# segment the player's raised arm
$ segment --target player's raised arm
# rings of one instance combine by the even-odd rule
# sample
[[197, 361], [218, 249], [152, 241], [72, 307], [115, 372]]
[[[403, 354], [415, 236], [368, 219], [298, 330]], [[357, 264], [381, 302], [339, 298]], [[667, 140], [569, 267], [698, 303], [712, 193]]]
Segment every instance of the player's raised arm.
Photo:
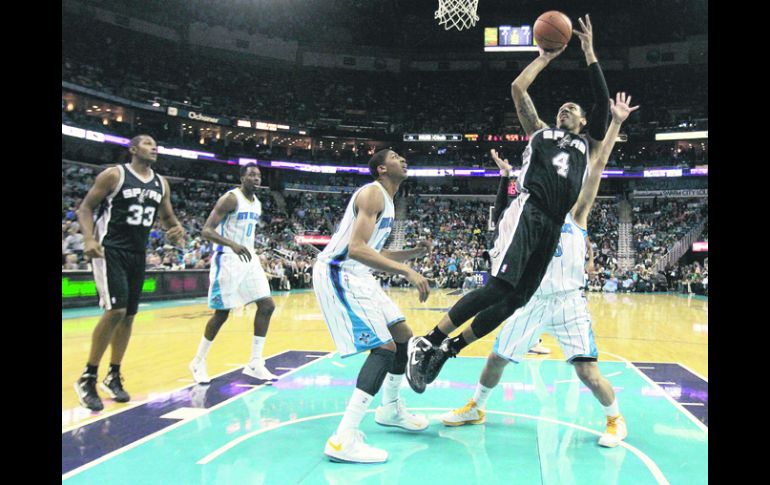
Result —
[[588, 119], [587, 131], [591, 150], [596, 150], [607, 130], [610, 107], [608, 100], [610, 96], [602, 70], [599, 64], [593, 48], [593, 38], [592, 25], [588, 13], [584, 19], [578, 18], [579, 23], [583, 31], [574, 30], [581, 42], [581, 47], [584, 52], [588, 69], [591, 88], [594, 100]]
[[175, 216], [171, 203], [171, 193], [169, 184], [165, 177], [160, 177], [164, 187], [164, 193], [159, 206], [159, 218], [161, 226], [166, 232], [167, 239], [173, 244], [180, 247], [184, 246], [185, 238], [185, 232], [181, 224]]
[[384, 196], [379, 188], [371, 186], [360, 192], [355, 201], [356, 217], [353, 227], [348, 249], [348, 256], [374, 269], [404, 276], [419, 290], [421, 303], [426, 300], [430, 291], [427, 280], [409, 267], [401, 263], [388, 258], [369, 247], [367, 243], [374, 232], [378, 214], [384, 210]]
[[607, 103], [611, 105], [612, 121], [601, 143], [596, 151], [592, 151], [588, 166], [588, 174], [579, 194], [578, 199], [572, 210], [573, 217], [580, 227], [586, 227], [588, 215], [598, 192], [602, 174], [618, 136], [621, 125], [627, 119], [631, 112], [635, 111], [640, 106], [630, 107], [631, 96], [626, 97], [626, 93], [617, 93], [615, 103], [610, 98]]
[[84, 238], [84, 254], [90, 258], [100, 258], [104, 257], [104, 252], [102, 247], [96, 239], [94, 233], [94, 212], [109, 194], [115, 190], [119, 182], [120, 174], [118, 167], [110, 167], [101, 172], [96, 178], [94, 184], [90, 189], [81, 203], [76, 212], [80, 230]]
[[501, 179], [499, 184], [492, 215], [492, 219], [497, 227], [498, 222], [504, 211], [508, 206], [509, 201], [508, 194], [508, 189], [510, 181], [510, 175], [512, 171], [512, 167], [507, 159], [501, 159], [495, 150], [491, 148], [490, 153], [491, 157], [500, 170]]
[[217, 227], [226, 216], [236, 210], [238, 205], [236, 196], [229, 192], [219, 198], [204, 224], [201, 235], [205, 239], [220, 245], [230, 247], [234, 253], [238, 255], [240, 259], [247, 262], [251, 260], [251, 251], [247, 248], [219, 234], [216, 229]]
[[545, 51], [539, 47], [540, 55], [525, 68], [513, 82], [511, 86], [511, 94], [517, 110], [518, 118], [528, 137], [537, 130], [548, 127], [539, 117], [532, 101], [527, 91], [530, 85], [541, 71], [556, 57], [566, 49], [566, 45], [560, 49], [555, 51]]

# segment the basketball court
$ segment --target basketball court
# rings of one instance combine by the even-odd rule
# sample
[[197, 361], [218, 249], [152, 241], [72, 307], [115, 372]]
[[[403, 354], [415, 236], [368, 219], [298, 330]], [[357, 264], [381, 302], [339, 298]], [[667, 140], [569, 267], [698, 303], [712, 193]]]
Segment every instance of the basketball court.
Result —
[[[708, 302], [704, 298], [665, 294], [588, 294], [601, 369], [612, 384], [629, 427], [629, 438], [618, 448], [606, 449], [595, 444], [604, 427], [603, 409], [562, 358], [556, 342], [547, 334], [543, 342], [554, 351], [545, 358], [533, 356], [520, 365], [509, 365], [489, 401], [486, 425], [449, 428], [437, 421], [439, 415], [466, 402], [471, 396], [497, 332], [466, 348], [465, 357], [450, 360], [441, 375], [422, 395], [414, 394], [404, 381], [402, 393], [410, 410], [428, 415], [432, 425], [420, 434], [380, 426], [368, 415], [361, 426], [370, 442], [390, 452], [388, 463], [377, 465], [332, 464], [323, 454], [323, 445], [342, 415], [365, 354], [343, 359], [336, 352], [311, 290], [275, 293], [276, 309], [266, 343], [267, 367], [282, 378], [271, 386], [240, 373], [249, 353], [253, 305], [233, 315], [220, 332], [208, 356], [211, 385], [194, 385], [188, 367], [209, 314], [203, 300], [143, 304], [135, 321], [132, 342], [122, 366], [132, 401], [122, 405], [105, 398], [105, 411], [93, 414], [79, 406], [72, 386], [81, 369], [100, 310], [95, 308], [62, 311], [62, 478], [68, 483], [127, 483], [367, 483], [423, 483], [425, 474], [443, 482], [507, 483], [707, 483], [708, 444]], [[429, 330], [460, 296], [434, 289], [427, 303], [419, 303], [416, 290], [389, 290], [416, 334]]]

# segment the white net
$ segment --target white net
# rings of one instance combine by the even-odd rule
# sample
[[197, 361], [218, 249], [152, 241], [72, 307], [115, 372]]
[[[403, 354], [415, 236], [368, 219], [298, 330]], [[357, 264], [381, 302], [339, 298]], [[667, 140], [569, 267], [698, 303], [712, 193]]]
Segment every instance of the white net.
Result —
[[439, 20], [439, 25], [443, 25], [446, 31], [452, 28], [461, 30], [475, 26], [479, 18], [476, 14], [478, 4], [478, 0], [438, 0], [439, 6], [435, 14], [434, 18]]

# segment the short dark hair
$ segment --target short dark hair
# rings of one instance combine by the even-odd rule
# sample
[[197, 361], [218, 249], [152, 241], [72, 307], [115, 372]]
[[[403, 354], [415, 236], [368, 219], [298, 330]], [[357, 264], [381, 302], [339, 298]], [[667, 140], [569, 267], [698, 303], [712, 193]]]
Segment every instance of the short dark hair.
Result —
[[258, 169], [259, 169], [257, 163], [251, 162], [248, 163], [240, 167], [240, 177], [243, 177], [247, 172], [249, 167], [254, 167]]
[[371, 176], [376, 180], [380, 177], [377, 167], [384, 164], [387, 156], [391, 149], [384, 149], [375, 153], [370, 159], [368, 164], [369, 166]]
[[130, 141], [129, 148], [138, 146], [142, 139], [142, 138], [146, 137], [148, 138], [152, 138], [150, 135], [146, 134], [141, 134], [134, 136]]

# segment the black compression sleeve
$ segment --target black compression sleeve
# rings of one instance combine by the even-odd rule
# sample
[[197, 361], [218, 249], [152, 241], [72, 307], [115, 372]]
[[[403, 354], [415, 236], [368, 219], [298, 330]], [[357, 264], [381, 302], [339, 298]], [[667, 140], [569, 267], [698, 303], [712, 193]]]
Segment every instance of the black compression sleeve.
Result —
[[607, 130], [610, 110], [609, 97], [609, 93], [602, 70], [597, 61], [588, 66], [589, 76], [594, 102], [588, 118], [588, 125], [587, 127], [589, 136], [595, 140], [599, 141], [603, 140]]
[[495, 222], [496, 226], [501, 216], [508, 205], [508, 187], [510, 183], [510, 178], [505, 176], [501, 178], [496, 198], [492, 216]]

